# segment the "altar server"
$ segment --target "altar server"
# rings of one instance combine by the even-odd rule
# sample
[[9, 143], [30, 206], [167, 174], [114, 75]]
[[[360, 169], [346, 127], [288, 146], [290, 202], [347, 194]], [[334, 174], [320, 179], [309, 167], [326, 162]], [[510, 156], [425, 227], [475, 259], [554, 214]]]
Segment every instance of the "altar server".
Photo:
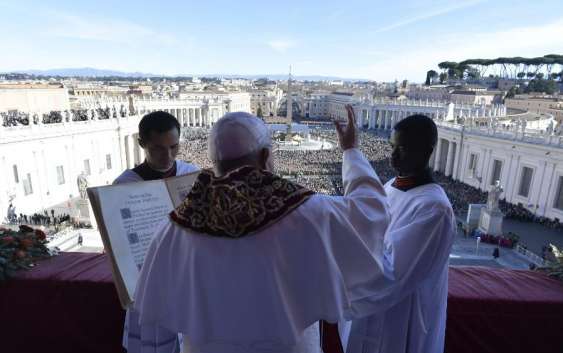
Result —
[[[139, 137], [138, 144], [145, 152], [145, 160], [134, 168], [125, 170], [112, 184], [119, 184], [133, 182], [163, 179], [169, 177], [187, 174], [200, 170], [196, 165], [176, 159], [179, 150], [180, 136], [180, 124], [174, 116], [164, 111], [156, 111], [145, 115], [139, 123], [138, 129]], [[128, 309], [126, 314], [124, 326], [123, 346], [131, 353], [140, 351], [142, 345], [141, 336], [141, 328], [137, 325], [138, 317], [136, 312]], [[145, 327], [142, 334], [146, 339], [153, 340], [161, 335], [161, 330], [157, 327]], [[179, 350], [181, 340], [172, 340], [169, 345]]]
[[[163, 179], [168, 177], [186, 174], [199, 170], [195, 165], [176, 159], [179, 150], [180, 130], [180, 124], [174, 116], [164, 111], [155, 111], [144, 116], [139, 123], [139, 137], [138, 144], [143, 149], [145, 156], [145, 160], [134, 168], [125, 170], [114, 182], [115, 184], [139, 181], [154, 180]], [[131, 154], [128, 158], [134, 158]], [[129, 140], [130, 144], [134, 141]]]
[[343, 344], [347, 353], [442, 353], [444, 349], [448, 284], [448, 260], [455, 234], [455, 218], [449, 200], [441, 187], [434, 182], [428, 163], [437, 142], [437, 130], [433, 121], [424, 115], [412, 115], [396, 124], [391, 136], [392, 151], [391, 162], [398, 175], [385, 185], [391, 215], [391, 222], [385, 238], [385, 253], [381, 264], [386, 277], [392, 279], [393, 283], [379, 293], [371, 303], [374, 314], [357, 320], [339, 325]]

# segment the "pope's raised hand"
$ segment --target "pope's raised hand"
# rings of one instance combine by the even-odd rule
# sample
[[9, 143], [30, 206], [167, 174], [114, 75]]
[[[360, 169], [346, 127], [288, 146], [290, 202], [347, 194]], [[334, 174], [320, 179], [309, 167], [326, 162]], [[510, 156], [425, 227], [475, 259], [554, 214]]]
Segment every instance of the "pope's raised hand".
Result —
[[345, 106], [347, 113], [348, 121], [346, 126], [343, 126], [339, 121], [334, 121], [341, 149], [344, 151], [348, 149], [358, 147], [358, 137], [355, 114], [352, 106], [348, 104]]

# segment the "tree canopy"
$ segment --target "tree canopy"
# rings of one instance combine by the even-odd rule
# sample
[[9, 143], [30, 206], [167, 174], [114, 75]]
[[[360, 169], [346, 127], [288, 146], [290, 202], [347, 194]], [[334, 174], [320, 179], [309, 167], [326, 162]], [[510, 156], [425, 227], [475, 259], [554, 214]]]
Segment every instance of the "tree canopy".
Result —
[[[446, 61], [439, 63], [438, 66], [449, 78], [455, 79], [476, 78], [489, 76], [514, 79], [528, 77], [528, 78], [535, 77], [540, 73], [546, 77], [552, 77], [552, 71], [559, 72], [563, 71], [563, 55], [555, 54], [549, 54], [544, 56], [531, 58], [519, 57], [501, 57], [494, 59], [468, 59], [460, 62]], [[558, 75], [559, 79], [561, 79], [561, 75]]]

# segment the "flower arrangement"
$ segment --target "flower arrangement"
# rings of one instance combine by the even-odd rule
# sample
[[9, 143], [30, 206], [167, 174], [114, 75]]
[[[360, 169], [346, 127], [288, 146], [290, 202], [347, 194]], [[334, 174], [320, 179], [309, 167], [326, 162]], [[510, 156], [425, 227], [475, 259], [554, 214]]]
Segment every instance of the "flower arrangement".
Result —
[[501, 236], [496, 236], [488, 234], [483, 233], [478, 230], [476, 230], [474, 235], [481, 237], [481, 242], [486, 243], [497, 245], [507, 248], [514, 248], [519, 240], [519, 236], [514, 233], [510, 232], [508, 234]]
[[543, 270], [550, 276], [558, 279], [562, 281], [563, 281], [563, 263], [557, 263], [550, 267], [549, 267]]
[[31, 269], [37, 260], [50, 257], [52, 254], [46, 246], [47, 242], [46, 235], [41, 229], [34, 229], [25, 225], [21, 225], [17, 231], [7, 228], [0, 227], [0, 282], [14, 276], [16, 271], [23, 269]]

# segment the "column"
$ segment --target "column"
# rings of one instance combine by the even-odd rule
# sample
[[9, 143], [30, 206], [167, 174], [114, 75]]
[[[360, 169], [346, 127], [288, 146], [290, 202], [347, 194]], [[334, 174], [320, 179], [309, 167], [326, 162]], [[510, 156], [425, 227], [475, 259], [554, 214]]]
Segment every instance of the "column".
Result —
[[146, 157], [144, 149], [139, 145], [139, 157], [140, 163], [143, 163], [144, 162]]
[[[119, 150], [119, 169], [122, 170], [128, 169], [127, 168], [126, 150], [125, 147], [126, 147], [125, 143], [125, 139], [121, 134], [122, 128], [119, 128], [118, 136]], [[76, 175], [73, 173], [69, 175]]]
[[378, 127], [378, 129], [382, 129], [383, 127], [382, 114], [382, 110], [377, 110], [377, 118], [376, 123]]
[[454, 144], [452, 142], [448, 142], [448, 148], [446, 162], [445, 175], [447, 176], [451, 176], [453, 160], [453, 148]]
[[439, 171], [441, 155], [442, 145], [442, 139], [439, 138], [437, 144], [436, 156], [434, 166], [434, 170], [435, 172]]
[[511, 183], [510, 188], [509, 190], [508, 186], [505, 194], [505, 198], [506, 198], [508, 202], [512, 202], [513, 199], [517, 192], [517, 185], [519, 184], [519, 180], [517, 179], [518, 173], [520, 166], [520, 162], [521, 156], [517, 154], [516, 158], [512, 164], [512, 170], [508, 172], [510, 173], [507, 175], [511, 175], [515, 177], [513, 177], [508, 179]]
[[504, 169], [505, 165], [503, 163], [503, 169], [505, 170], [505, 173], [504, 173], [507, 177], [505, 181], [503, 186], [504, 190], [504, 197], [506, 201], [510, 201], [509, 198], [510, 192], [509, 194], [511, 180], [515, 178], [510, 177], [512, 172], [512, 167], [514, 158], [514, 154], [510, 153], [510, 159], [508, 163], [507, 169]]
[[381, 129], [381, 110], [377, 109], [376, 110], [375, 121], [375, 125], [377, 125], [377, 128], [380, 129]]
[[378, 109], [376, 112], [376, 121], [377, 127], [378, 129], [382, 129], [382, 111]]
[[141, 148], [138, 142], [138, 134], [134, 134], [133, 136], [132, 134], [134, 141], [133, 139], [134, 153], [134, 165], [137, 165], [141, 163], [142, 162], [141, 157]]
[[470, 153], [470, 145], [466, 145], [463, 149], [463, 153], [460, 160], [461, 165], [460, 172], [457, 179], [463, 182], [467, 176], [467, 172], [468, 164]]
[[433, 150], [431, 155], [429, 159], [429, 166], [433, 171], [436, 161], [436, 153], [437, 148], [436, 146]]
[[558, 187], [556, 179], [555, 181], [556, 165], [555, 161], [548, 166], [544, 176], [546, 183], [547, 187], [542, 187], [540, 192], [541, 196], [539, 198], [538, 203], [542, 202], [539, 208], [540, 214], [541, 216], [545, 216], [547, 211], [550, 207], [549, 205], [550, 197], [549, 197], [552, 193], [552, 187]]
[[130, 143], [130, 139], [129, 136], [124, 136], [123, 139], [124, 152], [125, 160], [124, 158], [125, 164], [125, 168], [123, 169], [127, 169], [130, 168], [130, 164], [131, 157], [129, 147]]
[[[534, 207], [535, 211], [536, 215], [538, 211], [543, 211], [545, 214], [545, 210], [542, 210], [540, 204], [542, 203], [541, 201], [542, 191], [545, 189], [549, 188], [550, 184], [546, 184], [549, 186], [545, 187], [544, 188], [545, 177], [545, 173], [547, 168], [547, 164], [548, 164], [547, 160], [544, 160], [542, 164], [542, 170], [540, 174], [539, 182], [534, 183], [535, 185], [540, 187], [536, 188], [532, 184], [532, 188], [537, 191], [533, 192], [536, 194], [535, 201], [536, 202], [532, 203], [538, 207]], [[546, 197], [548, 198], [547, 194]]]
[[484, 191], [488, 191], [486, 187], [488, 176], [488, 171], [485, 169], [488, 169], [489, 161], [489, 150], [483, 147], [482, 152], [483, 158], [482, 165], [481, 167], [479, 177], [480, 175], [481, 180], [479, 184], [479, 189], [480, 189]]
[[135, 167], [135, 146], [134, 137], [133, 135], [129, 135], [128, 138], [129, 141], [128, 146], [129, 156], [130, 156], [129, 160], [129, 164], [128, 168], [130, 168], [130, 169]]
[[455, 145], [455, 153], [453, 157], [454, 159], [452, 175], [452, 178], [455, 180], [459, 179], [459, 175], [458, 174], [459, 166], [461, 155], [461, 150], [460, 145], [461, 147], [462, 142], [456, 142]]
[[[37, 183], [43, 183], [43, 187], [40, 189], [45, 190], [46, 190], [45, 201], [49, 203], [53, 203], [51, 201], [53, 196], [51, 192], [50, 191], [52, 186], [49, 179], [47, 160], [45, 157], [45, 149], [41, 149], [41, 162], [43, 171], [42, 174], [42, 178], [40, 174], [38, 176]], [[94, 154], [92, 155], [94, 162], [97, 156]], [[39, 170], [39, 165], [38, 167], [38, 172]]]

